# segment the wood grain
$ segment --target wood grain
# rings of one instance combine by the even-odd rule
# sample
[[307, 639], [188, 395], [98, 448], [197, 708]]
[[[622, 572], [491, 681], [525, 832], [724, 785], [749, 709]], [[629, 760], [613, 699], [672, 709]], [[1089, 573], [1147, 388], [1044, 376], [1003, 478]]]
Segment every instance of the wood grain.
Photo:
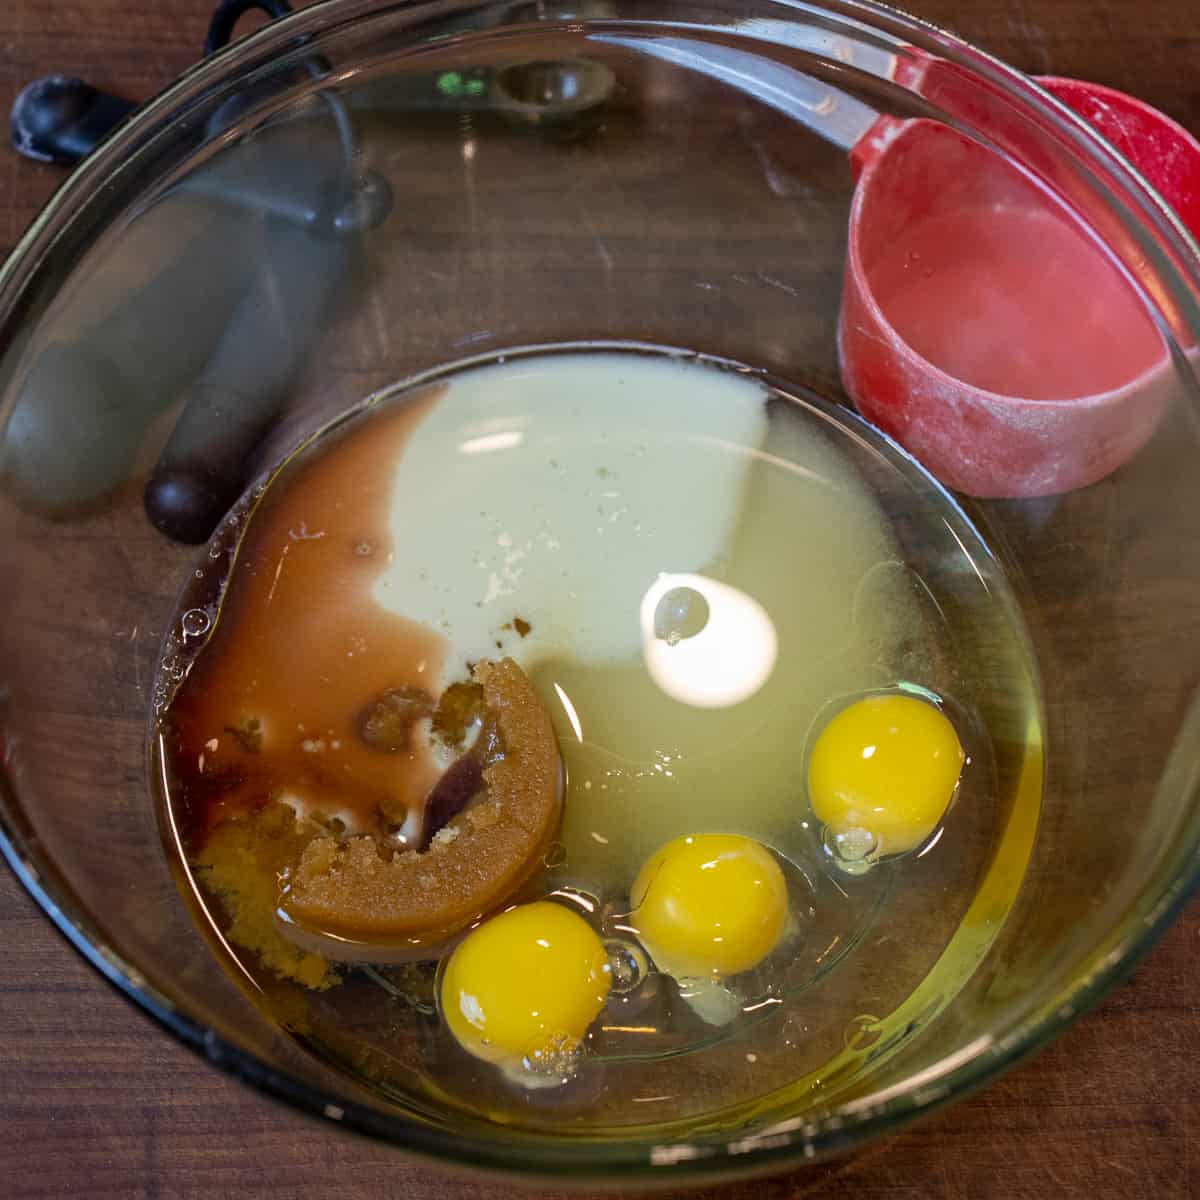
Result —
[[[0, 933], [8, 950], [0, 987], [0, 1195], [58, 1197], [79, 1189], [95, 1197], [395, 1195], [452, 1200], [516, 1193], [412, 1164], [394, 1151], [309, 1121], [210, 1069], [125, 1003], [62, 941], [8, 872], [0, 870]], [[982, 1093], [848, 1162], [766, 1181], [692, 1193], [715, 1200], [781, 1200], [785, 1197], [951, 1200], [1200, 1196], [1200, 910], [1194, 904], [1121, 989], [1038, 1057]], [[1200, 25], [1190, 0], [909, 0], [908, 7], [1026, 69], [1085, 77], [1139, 94], [1192, 128], [1200, 130]], [[204, 0], [5, 0], [0, 5], [0, 102], [6, 108], [24, 82], [52, 71], [74, 73], [135, 98], [145, 98], [195, 59], [210, 9]], [[10, 247], [61, 178], [60, 172], [0, 152], [0, 249]]]

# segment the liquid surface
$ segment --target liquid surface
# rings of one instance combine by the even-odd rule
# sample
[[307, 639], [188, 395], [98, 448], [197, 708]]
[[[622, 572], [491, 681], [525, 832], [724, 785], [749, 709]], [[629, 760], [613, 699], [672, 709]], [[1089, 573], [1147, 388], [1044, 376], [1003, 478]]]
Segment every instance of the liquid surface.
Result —
[[[220, 618], [172, 706], [176, 761], [195, 763], [186, 821], [201, 837], [231, 813], [256, 807], [265, 791], [284, 789], [300, 805], [320, 802], [326, 815], [354, 827], [371, 820], [380, 803], [403, 816], [438, 776], [437, 765], [415, 752], [396, 757], [377, 753], [356, 734], [355, 721], [367, 701], [390, 689], [425, 686], [426, 676], [439, 673], [445, 644], [439, 633], [380, 608], [369, 597], [381, 563], [393, 550], [386, 522], [396, 451], [433, 400], [420, 398], [380, 416], [372, 429], [350, 430], [340, 454], [317, 456], [300, 463], [301, 481], [285, 504], [273, 488], [257, 504], [222, 599]], [[194, 606], [194, 622], [209, 621], [214, 604]]]
[[[848, 1021], [897, 1007], [942, 959], [996, 844], [1034, 710], [1022, 636], [1003, 594], [965, 554], [968, 539], [859, 432], [739, 371], [683, 356], [611, 351], [546, 352], [466, 369], [377, 403], [307, 447], [231, 516], [181, 603], [178, 634], [167, 650], [161, 725], [165, 810], [224, 952], [257, 984], [261, 1002], [307, 1045], [381, 1093], [425, 1088], [442, 1102], [535, 1125], [645, 1123], [644, 1095], [662, 1095], [665, 1119], [685, 1118], [760, 1096], [843, 1052]], [[967, 756], [952, 812], [901, 852], [840, 857], [806, 796], [807, 761], [817, 734], [856, 699], [900, 691], [944, 712]], [[438, 891], [493, 804], [533, 786], [516, 770], [538, 738], [494, 718], [508, 703], [485, 687], [489, 670], [507, 671], [552, 726], [563, 765], [562, 822], [552, 845], [533, 832], [494, 871], [484, 855], [468, 856], [484, 875], [476, 910], [425, 938], [373, 914], [424, 903], [364, 889], [406, 873]], [[532, 981], [478, 983], [507, 953], [499, 933], [462, 959], [479, 985], [437, 989], [458, 932], [514, 901], [556, 905], [579, 916], [606, 951], [605, 986], [564, 1009], [566, 1029], [543, 1027]], [[358, 925], [311, 922], [294, 895], [312, 883], [348, 894]], [[448, 809], [437, 789], [474, 754], [486, 765]], [[1004, 646], [1002, 670], [972, 673], [971, 638]], [[709, 882], [724, 879], [737, 917], [726, 930]], [[714, 854], [659, 851], [693, 835]], [[508, 1046], [525, 1030], [539, 1044], [532, 1058]], [[486, 1044], [488, 1026], [508, 1031], [503, 1055]], [[438, 1008], [454, 993], [457, 1017]]]

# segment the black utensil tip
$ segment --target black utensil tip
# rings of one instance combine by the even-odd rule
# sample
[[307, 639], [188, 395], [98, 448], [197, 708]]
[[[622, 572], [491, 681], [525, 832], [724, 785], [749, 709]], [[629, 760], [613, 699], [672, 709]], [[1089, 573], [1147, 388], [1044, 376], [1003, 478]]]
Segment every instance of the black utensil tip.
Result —
[[174, 466], [156, 471], [147, 484], [144, 493], [144, 507], [150, 521], [160, 532], [176, 541], [188, 544], [202, 544], [210, 538], [229, 506], [229, 498], [214, 481], [210, 473], [202, 468], [190, 469], [185, 466]]
[[136, 106], [130, 101], [102, 92], [76, 77], [53, 75], [35, 81], [24, 88], [13, 103], [10, 118], [11, 137], [14, 148], [24, 156], [40, 161], [69, 165], [76, 163], [98, 145]]

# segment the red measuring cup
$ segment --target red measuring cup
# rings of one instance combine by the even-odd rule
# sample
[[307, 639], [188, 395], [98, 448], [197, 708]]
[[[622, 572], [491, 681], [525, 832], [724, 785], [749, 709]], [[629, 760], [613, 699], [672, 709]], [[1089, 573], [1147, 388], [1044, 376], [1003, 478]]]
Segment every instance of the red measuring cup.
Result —
[[[1118, 262], [1056, 198], [1008, 160], [936, 121], [882, 119], [850, 151], [857, 182], [851, 213], [839, 340], [843, 384], [861, 413], [898, 440], [947, 485], [974, 495], [1015, 497], [1057, 494], [1098, 481], [1129, 459], [1152, 435], [1174, 386], [1174, 370], [1161, 334]], [[1042, 83], [1111, 138], [1192, 229], [1200, 233], [1200, 143], [1167, 117], [1123, 93], [1073, 80], [1046, 79]]]
[[[838, 342], [843, 385], [860, 412], [903, 445], [947, 485], [974, 495], [1017, 497], [1060, 493], [1097, 481], [1127, 460], [1152, 435], [1175, 383], [1165, 341], [1118, 260], [1072, 210], [1024, 167], [936, 120], [887, 117], [819, 80], [745, 50], [675, 34], [646, 41], [602, 34], [598, 40], [616, 42], [719, 79], [778, 109], [848, 151], [855, 180]], [[1044, 79], [1046, 86], [1109, 137], [1196, 232], [1200, 232], [1200, 144], [1178, 125], [1141, 102], [1107, 88], [1071, 80]], [[947, 110], [969, 116], [975, 128], [1027, 142], [1030, 165], [1052, 179], [1057, 164], [1000, 92], [950, 64], [914, 53], [902, 59], [881, 52], [873, 67]]]

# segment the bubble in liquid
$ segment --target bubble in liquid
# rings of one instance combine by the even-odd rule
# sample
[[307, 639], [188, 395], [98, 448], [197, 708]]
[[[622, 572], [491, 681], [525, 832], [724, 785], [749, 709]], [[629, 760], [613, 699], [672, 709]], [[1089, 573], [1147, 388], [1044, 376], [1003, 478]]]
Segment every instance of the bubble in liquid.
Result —
[[806, 1023], [797, 1014], [789, 1014], [784, 1020], [780, 1028], [780, 1041], [786, 1049], [795, 1049], [802, 1045], [806, 1039], [809, 1031]]
[[522, 1056], [520, 1063], [520, 1072], [509, 1072], [516, 1081], [527, 1087], [545, 1087], [560, 1086], [568, 1082], [577, 1074], [582, 1056], [582, 1045], [579, 1040], [565, 1033], [552, 1034], [549, 1038], [539, 1037]]
[[616, 938], [605, 941], [604, 947], [608, 957], [608, 965], [610, 977], [610, 990], [614, 995], [623, 996], [635, 990], [646, 979], [649, 969], [648, 959], [641, 947], [632, 942]]
[[181, 621], [182, 632], [185, 638], [193, 638], [202, 636], [210, 629], [211, 619], [207, 611], [201, 608], [188, 609], [182, 616]]
[[708, 603], [702, 593], [690, 587], [676, 587], [664, 594], [655, 609], [654, 620], [655, 636], [673, 646], [685, 639], [698, 635], [707, 625], [710, 613]]
[[354, 554], [359, 557], [368, 557], [372, 555], [374, 548], [371, 542], [366, 540], [361, 540], [354, 545]]
[[822, 846], [826, 854], [838, 869], [848, 875], [856, 876], [864, 874], [874, 866], [878, 842], [876, 838], [869, 830], [853, 828], [837, 834], [827, 826], [822, 829]]

